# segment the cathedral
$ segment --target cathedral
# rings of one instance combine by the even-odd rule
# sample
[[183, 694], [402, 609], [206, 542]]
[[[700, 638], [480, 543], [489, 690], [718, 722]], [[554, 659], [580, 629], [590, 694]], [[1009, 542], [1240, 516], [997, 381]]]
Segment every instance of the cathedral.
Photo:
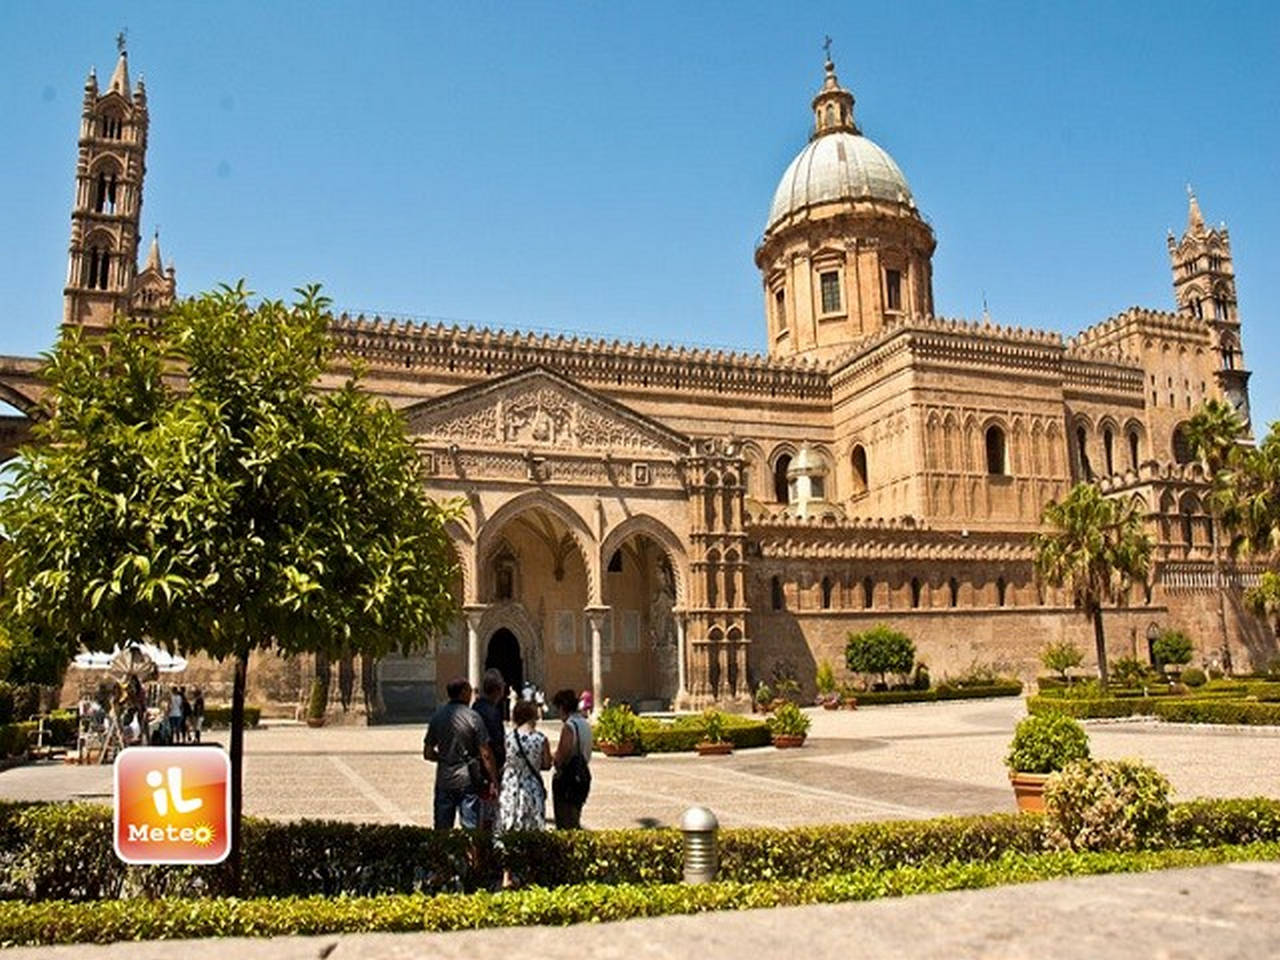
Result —
[[[755, 252], [763, 309], [764, 353], [749, 354], [337, 315], [331, 325], [338, 356], [329, 377], [339, 384], [357, 360], [368, 370], [363, 384], [402, 412], [432, 497], [465, 500], [465, 519], [452, 532], [460, 569], [458, 621], [445, 636], [425, 638], [421, 653], [359, 665], [370, 713], [390, 719], [420, 716], [442, 697], [446, 680], [497, 666], [511, 683], [582, 689], [649, 708], [747, 704], [757, 682], [789, 674], [812, 692], [816, 665], [829, 660], [842, 676], [846, 635], [885, 622], [909, 635], [936, 680], [983, 665], [1031, 679], [1045, 644], [1067, 637], [1093, 656], [1092, 630], [1065, 593], [1036, 583], [1030, 542], [1045, 504], [1083, 481], [1140, 507], [1156, 544], [1154, 573], [1105, 615], [1110, 655], [1149, 658], [1149, 640], [1166, 626], [1184, 629], [1197, 644], [1197, 663], [1245, 668], [1274, 656], [1275, 639], [1241, 604], [1241, 590], [1257, 581], [1257, 566], [1227, 561], [1215, 583], [1215, 532], [1205, 507], [1205, 474], [1189, 453], [1183, 427], [1204, 400], [1224, 397], [1248, 418], [1248, 391], [1228, 230], [1208, 225], [1193, 194], [1183, 236], [1168, 236], [1174, 309], [1132, 307], [1075, 335], [943, 318], [934, 307], [931, 264], [936, 238], [896, 160], [859, 128], [854, 99], [829, 59], [811, 104], [812, 135], [780, 177]], [[124, 51], [105, 87], [90, 73], [84, 88], [63, 323], [101, 331], [119, 315], [149, 316], [173, 303], [177, 278], [153, 239], [141, 268], [141, 212], [149, 115], [145, 87], [131, 81]], [[37, 417], [43, 388], [34, 359], [0, 357], [0, 398]], [[259, 666], [257, 700], [287, 702], [302, 690], [299, 665]], [[10, 453], [30, 422], [24, 415], [0, 421], [0, 444]]]

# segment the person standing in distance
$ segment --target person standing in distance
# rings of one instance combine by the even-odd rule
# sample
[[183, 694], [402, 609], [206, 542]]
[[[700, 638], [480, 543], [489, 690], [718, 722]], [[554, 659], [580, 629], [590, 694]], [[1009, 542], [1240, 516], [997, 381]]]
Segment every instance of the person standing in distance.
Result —
[[579, 711], [579, 699], [572, 689], [562, 689], [553, 696], [552, 703], [563, 721], [553, 760], [555, 771], [552, 782], [554, 818], [557, 829], [580, 829], [582, 808], [590, 791], [591, 777], [589, 766], [592, 748], [592, 733], [590, 725]]
[[479, 714], [470, 707], [472, 689], [467, 679], [459, 678], [449, 682], [445, 688], [450, 701], [438, 708], [431, 717], [424, 739], [423, 759], [437, 764], [434, 789], [433, 822], [436, 830], [453, 829], [456, 816], [465, 829], [477, 829], [483, 801], [494, 802], [498, 775], [485, 726]]

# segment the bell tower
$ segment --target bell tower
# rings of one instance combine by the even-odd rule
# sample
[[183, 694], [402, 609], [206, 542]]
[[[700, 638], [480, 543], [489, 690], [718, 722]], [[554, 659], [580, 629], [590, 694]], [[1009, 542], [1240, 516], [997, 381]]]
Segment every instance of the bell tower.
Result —
[[64, 292], [64, 324], [100, 330], [109, 326], [117, 314], [129, 312], [136, 278], [148, 121], [145, 89], [141, 80], [131, 89], [123, 34], [116, 39], [120, 54], [107, 87], [100, 91], [95, 71], [91, 69], [84, 86], [67, 280]]
[[1236, 409], [1247, 424], [1249, 420], [1248, 382], [1251, 373], [1244, 368], [1241, 335], [1229, 234], [1225, 224], [1215, 228], [1206, 225], [1196, 196], [1188, 185], [1188, 223], [1182, 238], [1176, 241], [1171, 232], [1168, 240], [1178, 312], [1206, 323], [1217, 359], [1215, 376], [1220, 392]]

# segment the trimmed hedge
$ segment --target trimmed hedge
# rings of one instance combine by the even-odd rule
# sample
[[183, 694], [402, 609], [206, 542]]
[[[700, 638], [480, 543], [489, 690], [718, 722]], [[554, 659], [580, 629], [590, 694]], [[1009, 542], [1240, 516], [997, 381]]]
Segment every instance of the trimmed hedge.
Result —
[[[672, 721], [666, 722], [643, 717], [639, 718], [640, 740], [641, 751], [647, 753], [686, 752], [694, 750], [697, 743], [706, 738], [705, 726], [701, 715], [679, 717]], [[767, 722], [757, 719], [730, 714], [724, 717], [724, 739], [733, 744], [735, 748], [744, 748], [768, 746], [773, 741]]]
[[1280, 725], [1280, 703], [1248, 701], [1235, 699], [1192, 697], [1075, 699], [1037, 696], [1027, 698], [1028, 710], [1033, 716], [1056, 712], [1080, 719], [1120, 718], [1134, 716], [1153, 716], [1168, 722], [1250, 725]]
[[[229, 727], [231, 722], [231, 706], [219, 707], [206, 707], [204, 729]], [[261, 708], [256, 706], [245, 706], [244, 711], [244, 728], [256, 728], [259, 724], [261, 713]]]
[[859, 707], [866, 706], [905, 703], [942, 701], [962, 699], [1019, 696], [1022, 692], [1022, 684], [1018, 682], [954, 687], [945, 685], [924, 691], [910, 690], [872, 691], [854, 693]]
[[[0, 759], [24, 756], [28, 749], [37, 743], [37, 721], [23, 721], [0, 726]], [[45, 733], [43, 742], [45, 746], [69, 746], [75, 744], [78, 726], [77, 714], [73, 711], [62, 710], [51, 712], [44, 721]]]
[[[567, 883], [658, 884], [678, 882], [682, 867], [682, 836], [677, 830], [551, 831], [506, 835], [501, 852], [486, 838], [462, 831], [436, 832], [424, 827], [317, 821], [269, 822], [247, 817], [243, 832], [244, 897], [329, 896], [454, 892], [484, 889], [496, 883], [507, 866], [526, 884], [553, 887]], [[816, 879], [848, 870], [851, 864], [873, 869], [991, 861], [1010, 854], [1031, 855], [1047, 848], [1047, 827], [1041, 815], [998, 814], [919, 821], [874, 822], [791, 829], [753, 828], [720, 832], [721, 878], [732, 881]], [[230, 889], [227, 867], [128, 867], [114, 857], [109, 807], [81, 804], [0, 804], [0, 898], [42, 900], [108, 900], [123, 896], [164, 897], [216, 896]], [[1280, 800], [1258, 798], [1247, 800], [1205, 800], [1173, 806], [1170, 819], [1170, 845], [1198, 848], [1243, 843], [1280, 843]]]
[[1200, 849], [1122, 853], [1073, 853], [1011, 854], [992, 861], [859, 869], [808, 879], [717, 882], [705, 885], [580, 884], [552, 889], [538, 887], [497, 893], [386, 896], [374, 898], [236, 899], [134, 899], [93, 903], [0, 903], [0, 943], [41, 944], [239, 936], [271, 936], [371, 932], [444, 931], [526, 925], [557, 925], [726, 910], [846, 902], [1037, 881], [1061, 877], [1144, 871], [1239, 861], [1276, 859], [1280, 854], [1280, 843]]

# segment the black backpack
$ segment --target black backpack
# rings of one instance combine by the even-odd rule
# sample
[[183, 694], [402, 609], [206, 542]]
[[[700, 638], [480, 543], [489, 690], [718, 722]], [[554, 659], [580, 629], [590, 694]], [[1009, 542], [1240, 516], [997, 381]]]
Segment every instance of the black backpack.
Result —
[[558, 787], [562, 800], [573, 806], [583, 806], [589, 795], [592, 779], [588, 763], [582, 753], [581, 737], [575, 724], [574, 729], [576, 743], [574, 753], [561, 769], [559, 777], [554, 780], [553, 787]]

